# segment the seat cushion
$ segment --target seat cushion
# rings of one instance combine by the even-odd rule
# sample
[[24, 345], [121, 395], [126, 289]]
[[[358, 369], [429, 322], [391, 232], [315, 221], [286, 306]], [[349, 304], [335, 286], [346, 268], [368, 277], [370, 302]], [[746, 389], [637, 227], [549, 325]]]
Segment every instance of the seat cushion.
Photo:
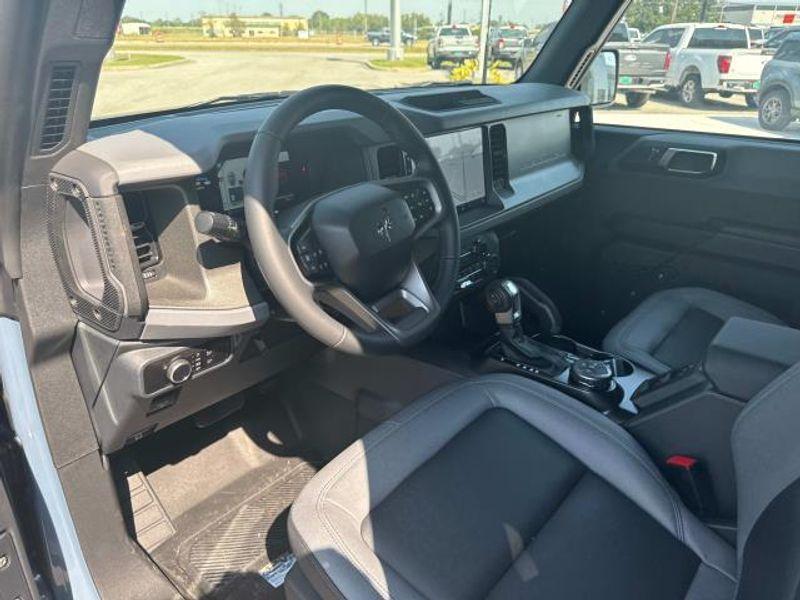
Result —
[[655, 293], [643, 302], [609, 332], [603, 344], [606, 351], [623, 357], [656, 374], [661, 374], [680, 367], [701, 362], [711, 341], [729, 318], [736, 317], [776, 324], [783, 324], [781, 320], [764, 310], [724, 294], [703, 288], [676, 288]]
[[355, 444], [321, 470], [296, 500], [290, 515], [290, 538], [302, 572], [322, 597], [369, 598], [663, 598], [733, 598], [735, 582], [735, 551], [688, 512], [638, 444], [621, 428], [602, 415], [567, 396], [535, 382], [509, 375], [494, 375], [456, 384], [419, 400]]

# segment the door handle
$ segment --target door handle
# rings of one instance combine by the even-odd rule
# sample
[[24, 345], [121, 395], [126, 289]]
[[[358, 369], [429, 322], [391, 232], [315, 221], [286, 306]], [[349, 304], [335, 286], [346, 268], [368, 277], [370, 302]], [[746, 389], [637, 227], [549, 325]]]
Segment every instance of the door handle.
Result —
[[674, 174], [698, 176], [703, 175], [707, 175], [713, 173], [717, 166], [719, 161], [719, 156], [718, 152], [672, 147], [665, 150], [658, 164], [662, 168], [668, 172]]

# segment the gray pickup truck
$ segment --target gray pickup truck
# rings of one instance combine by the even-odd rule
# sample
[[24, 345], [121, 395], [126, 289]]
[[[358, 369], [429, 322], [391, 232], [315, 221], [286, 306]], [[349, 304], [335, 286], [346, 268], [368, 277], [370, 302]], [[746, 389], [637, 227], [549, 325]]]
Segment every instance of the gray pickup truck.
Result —
[[646, 104], [652, 94], [663, 88], [665, 80], [669, 48], [668, 44], [632, 42], [627, 25], [621, 21], [614, 29], [605, 47], [616, 50], [619, 56], [619, 66], [618, 91], [624, 94], [628, 106], [632, 108], [638, 108]]
[[[366, 37], [372, 46], [378, 46], [391, 43], [391, 32], [389, 28], [385, 27], [380, 30], [367, 32]], [[413, 45], [417, 39], [415, 35], [402, 30], [401, 35], [403, 46], [409, 47]]]
[[771, 61], [767, 63], [762, 72], [758, 97], [760, 125], [765, 129], [772, 131], [781, 131], [787, 128], [800, 114], [800, 31], [796, 31], [785, 37]]

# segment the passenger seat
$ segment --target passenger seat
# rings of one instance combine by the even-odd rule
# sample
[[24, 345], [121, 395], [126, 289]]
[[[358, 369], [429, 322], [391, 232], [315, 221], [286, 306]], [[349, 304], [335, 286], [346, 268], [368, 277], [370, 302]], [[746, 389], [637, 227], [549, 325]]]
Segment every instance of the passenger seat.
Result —
[[727, 295], [703, 288], [676, 288], [655, 293], [643, 302], [609, 332], [602, 345], [606, 351], [626, 358], [646, 369], [658, 374], [701, 361], [710, 343], [728, 319], [738, 317], [774, 324], [785, 325], [782, 321], [767, 311]]

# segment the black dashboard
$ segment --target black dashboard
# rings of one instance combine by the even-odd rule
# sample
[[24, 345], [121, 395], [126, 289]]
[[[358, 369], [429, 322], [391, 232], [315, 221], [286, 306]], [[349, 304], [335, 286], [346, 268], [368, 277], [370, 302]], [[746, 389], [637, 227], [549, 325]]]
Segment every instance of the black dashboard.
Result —
[[[52, 172], [48, 203], [48, 229], [57, 265], [79, 323], [73, 357], [104, 451], [110, 452], [254, 384], [315, 351], [316, 344], [283, 318], [245, 245], [223, 243], [198, 231], [194, 221], [200, 211], [213, 211], [243, 222], [243, 185], [249, 149], [256, 132], [276, 101], [163, 115], [93, 128], [88, 142], [62, 159]], [[592, 147], [591, 109], [584, 94], [549, 85], [519, 84], [510, 86], [403, 90], [383, 95], [422, 131], [443, 169], [458, 209], [462, 240], [457, 293], [469, 293], [499, 271], [499, 244], [494, 228], [582, 186], [585, 160]], [[301, 205], [313, 197], [356, 183], [406, 175], [414, 169], [413, 161], [391, 142], [380, 126], [352, 113], [328, 110], [300, 123], [280, 154], [278, 211]]]

